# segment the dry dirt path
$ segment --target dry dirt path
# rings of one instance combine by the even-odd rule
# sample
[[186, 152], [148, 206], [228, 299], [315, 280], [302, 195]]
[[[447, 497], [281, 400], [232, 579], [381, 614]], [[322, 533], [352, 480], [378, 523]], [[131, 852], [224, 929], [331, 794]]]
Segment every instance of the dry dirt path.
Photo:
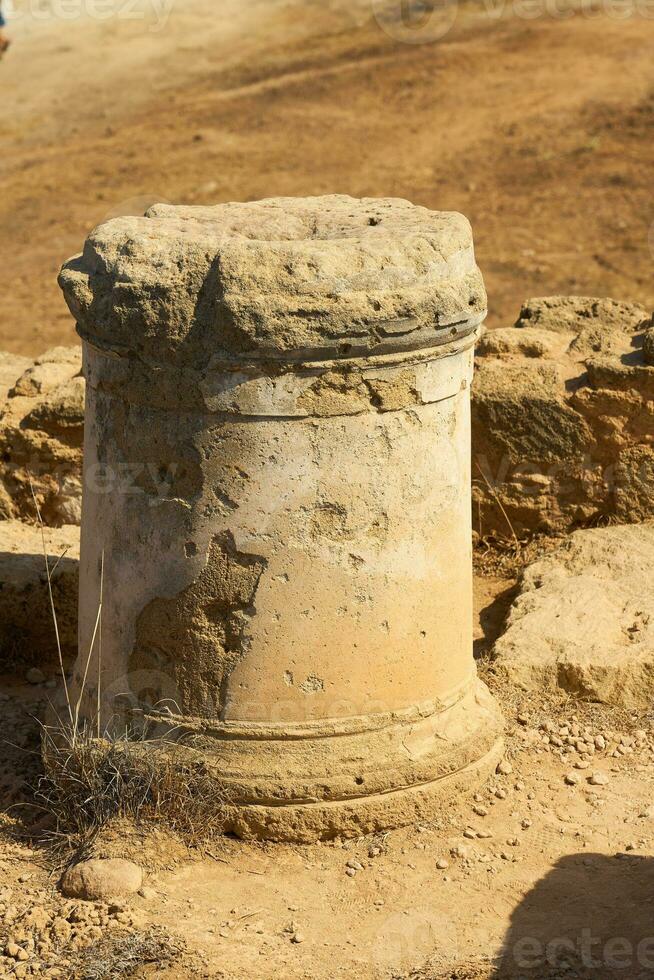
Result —
[[475, 3], [460, 4], [453, 28], [437, 43], [401, 44], [379, 28], [367, 0], [286, 0], [175, 0], [167, 20], [157, 20], [153, 0], [141, 0], [149, 19], [17, 21], [15, 48], [0, 65], [3, 107], [0, 123], [0, 249], [6, 286], [0, 317], [0, 347], [31, 354], [72, 338], [71, 324], [54, 281], [60, 261], [79, 248], [87, 230], [109, 214], [139, 208], [152, 199], [204, 203], [281, 194], [344, 193], [405, 196], [433, 208], [464, 210], [472, 219], [491, 298], [491, 324], [512, 320], [526, 295], [558, 292], [608, 294], [654, 305], [653, 258], [647, 236], [654, 217], [650, 180], [654, 161], [654, 19], [636, 16], [621, 21], [605, 14], [525, 19], [507, 2], [504, 17], [491, 16]]

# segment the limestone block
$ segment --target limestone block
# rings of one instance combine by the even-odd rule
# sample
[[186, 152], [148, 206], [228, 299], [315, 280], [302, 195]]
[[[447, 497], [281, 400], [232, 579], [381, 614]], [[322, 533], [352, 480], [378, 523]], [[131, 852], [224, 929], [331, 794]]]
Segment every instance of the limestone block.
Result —
[[51, 526], [81, 523], [81, 480], [85, 385], [81, 374], [81, 348], [54, 348], [33, 362], [28, 362], [13, 380], [4, 402], [0, 402], [0, 517], [34, 521], [36, 517], [30, 481], [33, 486], [44, 522]]
[[[204, 208], [156, 206], [144, 218], [119, 218], [93, 231], [81, 255], [66, 264], [59, 279], [83, 340], [87, 399], [80, 639], [87, 650], [97, 609], [101, 556], [104, 552], [103, 719], [144, 716], [189, 735], [233, 808], [230, 827], [240, 835], [303, 840], [362, 832], [412, 820], [491, 771], [501, 751], [501, 721], [493, 701], [476, 676], [472, 651], [469, 400], [473, 347], [487, 302], [467, 220], [460, 215], [434, 213], [399, 200], [362, 200], [335, 196]], [[97, 692], [89, 685], [83, 708], [92, 720]]]
[[654, 516], [654, 497], [645, 485], [654, 461], [654, 368], [645, 362], [645, 340], [650, 323], [644, 308], [614, 301], [571, 297], [552, 297], [527, 301], [515, 327], [488, 332], [479, 343], [472, 409], [473, 443], [473, 525], [482, 535], [493, 530], [504, 534], [561, 530], [611, 517], [627, 522]]
[[654, 595], [651, 589], [651, 571], [654, 561], [654, 523], [577, 531], [556, 552], [532, 564], [524, 574], [519, 593], [510, 612], [505, 633], [494, 645], [495, 669], [511, 683], [527, 690], [562, 690], [587, 699], [639, 710], [650, 709], [654, 698]]
[[[58, 665], [56, 638], [47, 585], [41, 528], [11, 520], [0, 521], [0, 670], [26, 665], [54, 668]], [[77, 652], [77, 625], [79, 541], [79, 527], [66, 526], [61, 528], [45, 530], [46, 550], [53, 573], [53, 595], [63, 653], [69, 665], [75, 657]]]
[[12, 354], [8, 352], [0, 351], [0, 412], [7, 397], [9, 390], [13, 388], [18, 378], [30, 367], [32, 363], [29, 358], [24, 357]]

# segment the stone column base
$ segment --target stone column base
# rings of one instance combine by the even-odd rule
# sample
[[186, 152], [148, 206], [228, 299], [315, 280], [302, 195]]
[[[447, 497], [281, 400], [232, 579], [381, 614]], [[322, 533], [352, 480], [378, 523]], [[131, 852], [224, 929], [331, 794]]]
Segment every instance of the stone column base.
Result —
[[[166, 717], [166, 724], [173, 722], [178, 736], [181, 728], [187, 737], [180, 748], [186, 761], [196, 758], [213, 774], [225, 793], [225, 830], [245, 839], [304, 842], [369, 834], [432, 818], [447, 800], [478, 788], [493, 772], [503, 753], [503, 721], [498, 706], [484, 684], [476, 680], [449, 705], [435, 703], [399, 712], [300, 725], [212, 723], [208, 720]], [[147, 715], [150, 721], [164, 721], [156, 715]]]

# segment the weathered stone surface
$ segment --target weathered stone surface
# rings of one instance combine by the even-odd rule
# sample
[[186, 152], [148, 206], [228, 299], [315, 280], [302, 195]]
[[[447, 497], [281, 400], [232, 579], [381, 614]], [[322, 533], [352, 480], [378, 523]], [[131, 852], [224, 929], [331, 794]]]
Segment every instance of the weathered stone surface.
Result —
[[651, 322], [645, 310], [638, 305], [575, 297], [553, 297], [527, 301], [515, 327], [489, 332], [480, 340], [473, 394], [473, 511], [475, 528], [483, 534], [493, 530], [504, 534], [566, 529], [609, 516], [628, 523], [654, 516], [654, 495], [651, 490], [654, 467], [654, 369], [645, 359], [647, 332]]
[[[48, 592], [41, 528], [11, 520], [0, 521], [0, 669], [6, 669], [18, 664], [33, 664], [41, 667], [58, 665], [56, 639]], [[50, 567], [55, 569], [52, 577], [53, 593], [63, 654], [69, 663], [77, 654], [77, 613], [78, 593], [79, 527], [68, 526], [44, 531]], [[60, 558], [66, 548], [66, 556]]]
[[[85, 342], [87, 414], [80, 648], [88, 651], [96, 617], [102, 552], [105, 556], [102, 697], [103, 719], [140, 716], [198, 735], [196, 760], [214, 775], [232, 809], [229, 824], [238, 834], [301, 840], [364, 832], [406, 822], [493, 770], [501, 749], [501, 722], [496, 705], [476, 676], [472, 652], [469, 401], [473, 346], [486, 308], [468, 222], [461, 215], [432, 213], [403, 201], [330, 197], [205, 208], [156, 207], [144, 218], [117, 219], [93, 231], [82, 256], [66, 264], [60, 280]], [[93, 476], [101, 469], [111, 477], [130, 472], [132, 482], [109, 492]], [[95, 717], [97, 691], [89, 683], [82, 702], [88, 717]], [[72, 686], [79, 691], [85, 667], [80, 660]]]
[[337, 195], [305, 199], [285, 198], [210, 207], [155, 206], [143, 218], [125, 217], [112, 220], [90, 235], [81, 257], [68, 262], [59, 279], [80, 330], [115, 349], [133, 346], [133, 329], [138, 323], [141, 355], [156, 359], [172, 345], [179, 365], [198, 366], [217, 356], [250, 354], [259, 357], [348, 355], [432, 346], [447, 339], [462, 319], [481, 321], [487, 308], [483, 280], [475, 262], [469, 222], [460, 214], [433, 212], [399, 199], [355, 199]]
[[510, 612], [505, 633], [494, 645], [495, 670], [515, 685], [528, 690], [558, 688], [587, 699], [631, 708], [650, 709], [654, 699], [654, 594], [651, 588], [651, 576], [654, 565], [654, 523], [577, 531], [554, 553], [532, 564], [524, 573], [519, 593]]
[[127, 897], [138, 892], [143, 883], [143, 873], [139, 866], [128, 860], [117, 858], [94, 859], [78, 863], [66, 871], [61, 882], [61, 890], [66, 897], [92, 901], [110, 902]]
[[32, 364], [29, 358], [24, 357], [6, 352], [0, 350], [0, 407], [5, 400], [9, 391], [13, 387], [17, 380]]
[[81, 517], [81, 476], [84, 408], [84, 381], [81, 375], [81, 348], [54, 348], [33, 362], [21, 358], [20, 369], [14, 360], [6, 376], [15, 375], [8, 385], [4, 398], [0, 396], [0, 517], [34, 522], [36, 517], [30, 484], [31, 479], [44, 522], [49, 525], [79, 524]]

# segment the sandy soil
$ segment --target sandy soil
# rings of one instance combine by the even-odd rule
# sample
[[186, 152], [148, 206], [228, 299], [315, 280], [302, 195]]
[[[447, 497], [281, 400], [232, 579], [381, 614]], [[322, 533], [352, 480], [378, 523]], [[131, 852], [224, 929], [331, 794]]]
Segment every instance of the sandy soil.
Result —
[[[193, 976], [238, 980], [357, 978], [364, 980], [461, 978], [556, 978], [582, 976], [599, 980], [653, 976], [654, 944], [652, 923], [654, 815], [653, 796], [654, 716], [638, 717], [569, 701], [528, 699], [501, 688], [489, 678], [507, 713], [508, 765], [475, 796], [460, 801], [428, 823], [374, 837], [309, 846], [255, 845], [224, 839], [202, 851], [190, 850], [160, 831], [146, 833], [118, 828], [99, 839], [94, 851], [101, 856], [129, 856], [148, 871], [147, 890], [124, 907], [108, 909], [61, 899], [47, 851], [38, 842], [39, 816], [27, 805], [33, 797], [20, 778], [33, 783], [39, 771], [37, 717], [49, 691], [8, 678], [2, 686], [2, 732], [6, 753], [0, 780], [0, 926], [18, 937], [26, 915], [72, 922], [72, 938], [87, 942], [101, 930], [123, 929], [128, 933], [157, 926], [185, 946], [181, 961], [160, 971], [146, 967], [136, 975], [182, 980]], [[476, 579], [480, 666], [487, 676], [487, 644], [499, 627], [512, 579], [498, 576]], [[593, 786], [594, 773], [604, 774], [607, 781]]]
[[54, 281], [60, 261], [80, 248], [86, 231], [109, 214], [141, 210], [151, 200], [206, 203], [284, 194], [346, 192], [356, 195], [399, 195], [434, 208], [463, 210], [472, 219], [491, 298], [491, 324], [511, 322], [526, 296], [563, 291], [606, 295], [654, 304], [649, 233], [654, 216], [650, 182], [654, 157], [651, 54], [654, 42], [654, 19], [635, 15], [622, 20], [587, 5], [573, 16], [525, 18], [518, 4], [495, 4], [459, 3], [452, 28], [437, 43], [405, 44], [383, 31], [370, 11], [398, 7], [389, 0], [330, 0], [177, 0], [164, 21], [155, 16], [154, 0], [141, 0], [147, 19], [75, 20], [21, 18], [14, 26], [15, 46], [0, 66], [2, 88], [0, 242], [5, 282], [0, 329], [0, 347], [37, 355], [49, 344], [72, 341], [72, 326]]
[[[20, 18], [13, 26], [15, 45], [2, 64], [0, 243], [5, 286], [0, 323], [0, 348], [32, 354], [75, 337], [54, 280], [60, 261], [79, 248], [87, 229], [111, 214], [142, 211], [153, 200], [206, 203], [283, 194], [344, 193], [405, 196], [430, 207], [463, 210], [472, 219], [491, 298], [491, 325], [513, 320], [524, 296], [560, 292], [606, 294], [654, 305], [650, 230], [654, 116], [652, 57], [654, 19], [581, 15], [565, 18], [494, 16], [475, 2], [459, 5], [454, 25], [438, 43], [402, 44], [379, 27], [366, 0], [177, 0], [163, 26], [144, 0], [149, 19], [75, 20]], [[638, 717], [569, 701], [522, 700], [489, 678], [507, 713], [509, 766], [478, 793], [424, 824], [374, 838], [304, 847], [252, 845], [224, 839], [199, 853], [164, 835], [114, 832], [97, 844], [100, 853], [130, 853], [148, 872], [147, 890], [127, 908], [83, 910], [58, 896], [50, 854], [39, 839], [39, 817], [29, 785], [39, 778], [38, 723], [50, 690], [15, 678], [0, 678], [0, 938], [3, 944], [56, 927], [61, 943], [97, 941], [97, 930], [161, 927], [186, 944], [182, 959], [172, 968], [145, 967], [139, 976], [312, 980], [412, 978], [651, 978], [654, 974], [652, 760], [654, 756], [654, 715]], [[515, 580], [501, 574], [477, 578], [476, 654], [486, 676], [488, 646], [499, 629]], [[30, 968], [30, 955], [0, 960], [0, 978], [43, 976]]]

